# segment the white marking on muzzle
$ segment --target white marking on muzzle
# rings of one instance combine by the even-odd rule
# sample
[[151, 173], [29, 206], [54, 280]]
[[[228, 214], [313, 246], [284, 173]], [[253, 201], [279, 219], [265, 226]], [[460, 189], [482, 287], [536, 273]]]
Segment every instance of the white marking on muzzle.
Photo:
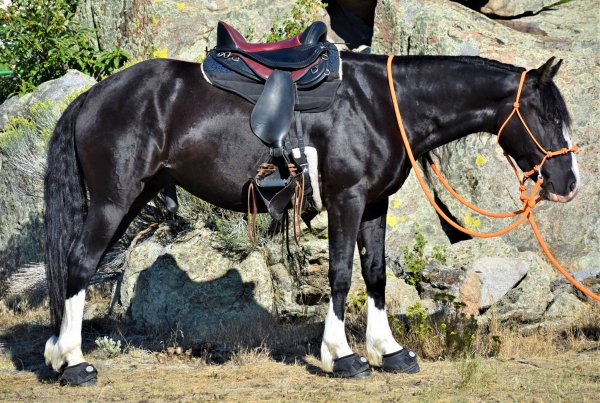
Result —
[[[572, 194], [571, 199], [575, 195], [579, 187], [580, 183], [580, 179], [578, 166], [576, 157], [575, 153], [569, 153], [569, 155], [572, 159], [572, 163], [571, 170], [575, 178], [576, 182], [576, 188], [570, 193]], [[563, 128], [562, 132], [564, 138], [567, 143], [567, 147], [569, 148], [573, 146], [569, 133], [569, 128], [563, 122]]]

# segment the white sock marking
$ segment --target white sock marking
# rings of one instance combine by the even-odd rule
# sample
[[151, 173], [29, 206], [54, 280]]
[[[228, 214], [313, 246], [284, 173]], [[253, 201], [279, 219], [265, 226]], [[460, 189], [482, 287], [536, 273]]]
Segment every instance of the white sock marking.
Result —
[[323, 369], [327, 372], [333, 372], [333, 360], [353, 353], [349, 346], [345, 333], [345, 322], [338, 319], [333, 310], [333, 304], [330, 300], [328, 313], [325, 322], [325, 326], [322, 344], [321, 347], [321, 358], [323, 365]]
[[373, 299], [368, 296], [367, 303], [368, 314], [367, 319], [366, 346], [367, 348], [367, 358], [372, 365], [381, 365], [382, 359], [382, 355], [392, 353], [403, 349], [395, 340], [392, 334], [389, 324], [386, 310], [377, 308]]
[[81, 349], [81, 332], [86, 291], [82, 289], [79, 293], [66, 300], [59, 337], [53, 336], [47, 341], [44, 353], [46, 364], [51, 364], [55, 371], [59, 371], [65, 362], [69, 366], [76, 365], [84, 361]]

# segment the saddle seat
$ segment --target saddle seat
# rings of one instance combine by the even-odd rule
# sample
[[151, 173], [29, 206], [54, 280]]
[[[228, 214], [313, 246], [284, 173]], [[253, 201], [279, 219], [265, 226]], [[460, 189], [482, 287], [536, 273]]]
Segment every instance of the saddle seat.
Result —
[[218, 52], [228, 52], [240, 54], [253, 60], [264, 66], [274, 69], [295, 70], [306, 68], [312, 64], [325, 48], [327, 28], [323, 22], [319, 21], [313, 23], [301, 33], [279, 42], [273, 43], [249, 43], [242, 34], [224, 22], [220, 21], [217, 27], [217, 42], [214, 49]]

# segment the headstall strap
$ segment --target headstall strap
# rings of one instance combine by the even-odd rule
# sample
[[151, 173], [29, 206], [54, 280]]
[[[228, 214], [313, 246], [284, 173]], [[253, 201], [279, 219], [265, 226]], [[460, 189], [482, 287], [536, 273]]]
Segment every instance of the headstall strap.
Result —
[[512, 160], [506, 152], [503, 153], [519, 179], [521, 192], [521, 198], [523, 198], [524, 193], [523, 189], [524, 183], [529, 177], [535, 173], [538, 173], [538, 181], [540, 182], [544, 180], [541, 174], [541, 169], [547, 159], [572, 152], [576, 153], [580, 150], [576, 144], [568, 148], [563, 148], [557, 151], [548, 151], [540, 144], [526, 123], [520, 112], [520, 99], [527, 71], [525, 69], [522, 73], [517, 91], [515, 102], [513, 104], [513, 109], [498, 131], [497, 137], [497, 141], [501, 148], [500, 141], [500, 137], [505, 127], [515, 114], [517, 114], [523, 126], [536, 145], [542, 152], [544, 156], [540, 164], [536, 165], [529, 171], [523, 173], [523, 177], [520, 178], [517, 170]]

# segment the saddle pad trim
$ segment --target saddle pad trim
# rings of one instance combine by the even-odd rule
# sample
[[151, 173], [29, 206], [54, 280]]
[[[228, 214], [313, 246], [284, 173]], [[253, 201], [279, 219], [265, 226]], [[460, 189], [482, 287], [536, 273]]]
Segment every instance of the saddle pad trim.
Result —
[[[317, 211], [324, 211], [321, 195], [319, 179], [318, 164], [318, 154], [316, 148], [307, 146], [304, 151], [306, 158], [308, 162], [310, 183], [313, 190], [312, 197], [315, 207]], [[294, 158], [300, 158], [301, 154], [299, 148], [295, 148], [292, 150]]]

